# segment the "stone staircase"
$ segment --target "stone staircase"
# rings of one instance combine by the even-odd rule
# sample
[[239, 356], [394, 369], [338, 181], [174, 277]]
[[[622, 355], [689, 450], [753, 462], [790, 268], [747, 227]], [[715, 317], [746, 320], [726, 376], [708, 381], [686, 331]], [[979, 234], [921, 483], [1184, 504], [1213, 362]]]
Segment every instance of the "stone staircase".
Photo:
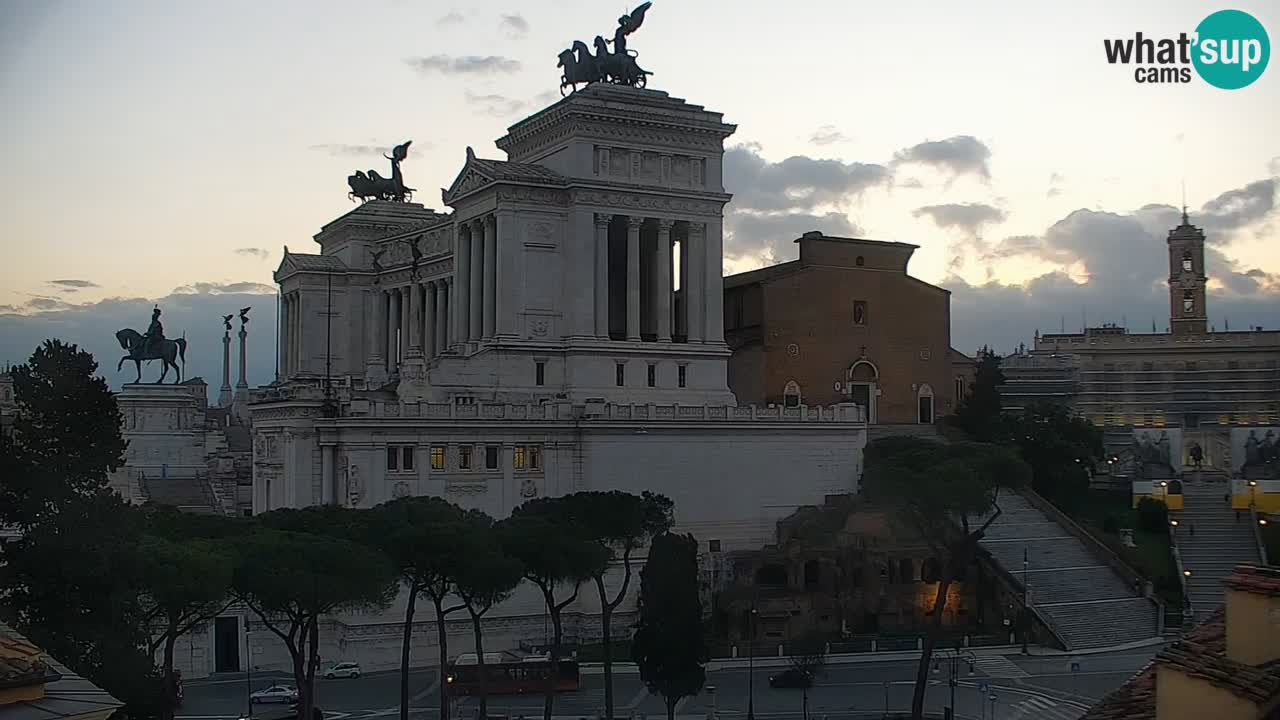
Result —
[[1115, 573], [1084, 544], [1056, 521], [1019, 494], [1008, 493], [1000, 495], [999, 504], [1003, 512], [984, 536], [982, 545], [1015, 579], [1026, 582], [1029, 603], [1047, 622], [1066, 644], [1068, 650], [1104, 647], [1146, 639], [1158, 635], [1158, 606]]
[[202, 477], [149, 477], [144, 475], [140, 482], [144, 497], [151, 502], [173, 506], [184, 512], [211, 514], [216, 512], [215, 501], [211, 487]]
[[1170, 515], [1179, 521], [1176, 539], [1183, 566], [1191, 575], [1186, 581], [1187, 595], [1198, 623], [1224, 602], [1223, 581], [1238, 564], [1259, 564], [1260, 558], [1248, 512], [1241, 511], [1239, 520], [1224, 498], [1229, 486], [1225, 474], [1210, 472], [1183, 474], [1184, 509]]

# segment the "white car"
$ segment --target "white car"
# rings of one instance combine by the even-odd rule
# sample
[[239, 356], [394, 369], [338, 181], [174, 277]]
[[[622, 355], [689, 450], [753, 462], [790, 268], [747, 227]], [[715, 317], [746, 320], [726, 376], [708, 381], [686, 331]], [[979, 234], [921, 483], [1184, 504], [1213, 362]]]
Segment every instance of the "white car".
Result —
[[255, 692], [250, 695], [250, 702], [254, 704], [265, 703], [290, 703], [298, 701], [298, 694], [297, 690], [291, 687], [283, 685], [276, 685]]
[[352, 662], [342, 662], [336, 664], [324, 672], [324, 678], [331, 679], [342, 677], [351, 678], [360, 678], [361, 672], [358, 663]]

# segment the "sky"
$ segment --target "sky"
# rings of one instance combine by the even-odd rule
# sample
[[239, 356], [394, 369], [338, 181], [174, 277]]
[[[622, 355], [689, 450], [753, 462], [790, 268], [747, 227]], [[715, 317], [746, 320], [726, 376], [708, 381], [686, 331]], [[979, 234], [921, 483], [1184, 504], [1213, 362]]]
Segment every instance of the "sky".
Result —
[[[1057, 3], [991, 0], [970, 3], [656, 0], [630, 43], [655, 88], [723, 113], [739, 129], [726, 143], [726, 273], [794, 259], [796, 237], [808, 230], [917, 244], [909, 272], [952, 291], [953, 345], [967, 353], [984, 344], [1008, 351], [1042, 333], [1114, 321], [1144, 332], [1167, 328], [1164, 239], [1185, 196], [1193, 221], [1209, 233], [1210, 323], [1219, 330], [1280, 326], [1280, 66], [1247, 88], [1225, 92], [1201, 82], [1150, 85], [1134, 83], [1132, 67], [1107, 65], [1103, 38], [1175, 37], [1225, 5], [1182, 0]], [[356, 169], [387, 170], [382, 151], [413, 139], [403, 170], [419, 201], [443, 211], [436, 188], [449, 186], [472, 145], [481, 157], [504, 158], [492, 144], [512, 123], [559, 98], [556, 56], [574, 40], [609, 34], [628, 5], [573, 0], [444, 2], [410, 0], [226, 2], [7, 0], [0, 10], [0, 224], [0, 363], [23, 361], [42, 338], [56, 336], [92, 350], [114, 383], [133, 378], [109, 365], [122, 354], [113, 336], [121, 327], [145, 328], [153, 303], [165, 308], [166, 334], [190, 339], [189, 372], [219, 382], [221, 316], [251, 305], [249, 381], [268, 382], [274, 369], [274, 299], [271, 275], [286, 244], [293, 252], [316, 252], [313, 234], [350, 207], [344, 179]], [[1230, 6], [1251, 13], [1280, 40], [1280, 5], [1244, 0]]]

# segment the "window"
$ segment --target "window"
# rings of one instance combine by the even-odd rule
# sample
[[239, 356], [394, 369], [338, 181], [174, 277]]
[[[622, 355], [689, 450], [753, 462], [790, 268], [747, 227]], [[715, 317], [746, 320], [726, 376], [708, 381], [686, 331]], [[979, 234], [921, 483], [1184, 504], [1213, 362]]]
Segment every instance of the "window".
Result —
[[804, 566], [804, 584], [807, 589], [812, 589], [817, 587], [820, 582], [820, 570], [818, 560], [808, 560]]
[[681, 364], [678, 368], [678, 388], [685, 388], [687, 383], [687, 366]]
[[1182, 302], [1184, 314], [1190, 314], [1194, 312], [1194, 292], [1191, 290], [1184, 290], [1183, 295], [1183, 300]]
[[472, 463], [473, 447], [469, 445], [464, 445], [459, 447], [459, 469], [466, 470], [472, 469]]
[[430, 452], [430, 465], [432, 470], [443, 470], [445, 467], [445, 448], [442, 446], [432, 446]]
[[615, 381], [617, 386], [622, 387], [625, 383], [625, 363], [616, 363], [615, 368]]
[[242, 508], [242, 515], [245, 517], [251, 517], [252, 515], [252, 509], [248, 508], [244, 508], [243, 510]]
[[392, 447], [387, 447], [386, 468], [389, 471], [397, 471], [399, 468], [399, 455], [398, 448]]
[[718, 539], [713, 539], [709, 541], [708, 547], [710, 552], [721, 552], [721, 541]]
[[541, 386], [545, 385], [545, 362], [540, 361], [535, 363], [535, 383], [537, 386]]
[[965, 398], [965, 383], [963, 377], [955, 377], [955, 402], [959, 402]]
[[536, 470], [540, 469], [540, 447], [536, 446], [528, 446], [528, 465], [531, 470]]
[[1142, 371], [1153, 371], [1153, 362], [1142, 362]]
[[865, 326], [867, 323], [867, 302], [858, 300], [853, 302], [853, 323], [857, 326]]
[[402, 457], [401, 469], [405, 471], [412, 471], [414, 468], [414, 448], [410, 446], [401, 447]]
[[784, 407], [799, 407], [801, 403], [801, 393], [799, 384], [793, 380], [788, 382], [784, 389]]
[[656, 387], [656, 365], [650, 363], [647, 367], [647, 387]]
[[485, 451], [485, 468], [488, 470], [495, 470], [499, 468], [499, 454], [500, 448], [496, 446], [486, 446]]
[[1228, 361], [1227, 365], [1229, 370], [1235, 370], [1239, 369], [1239, 365], [1238, 361]]
[[513, 450], [513, 468], [517, 470], [523, 470], [526, 466], [526, 451], [524, 446], [515, 446]]
[[858, 267], [863, 267], [865, 264], [865, 260], [863, 256], [857, 256], [855, 260], [855, 265]]
[[460, 395], [454, 397], [455, 404], [460, 405], [475, 405], [475, 397], [466, 395]]
[[1193, 261], [1191, 253], [1189, 251], [1183, 253], [1182, 260], [1182, 269], [1186, 272], [1191, 272], [1193, 269]]

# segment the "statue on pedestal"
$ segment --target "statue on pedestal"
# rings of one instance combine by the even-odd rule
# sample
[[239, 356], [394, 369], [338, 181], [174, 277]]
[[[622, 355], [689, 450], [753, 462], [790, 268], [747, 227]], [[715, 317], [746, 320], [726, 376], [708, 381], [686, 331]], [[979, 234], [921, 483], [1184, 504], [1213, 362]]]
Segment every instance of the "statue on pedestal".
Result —
[[362, 202], [374, 199], [401, 202], [410, 202], [414, 189], [406, 186], [400, 169], [400, 163], [407, 158], [408, 149], [413, 141], [407, 141], [402, 144], [394, 147], [390, 156], [384, 154], [385, 158], [391, 161], [392, 173], [390, 178], [383, 178], [377, 171], [370, 169], [367, 173], [359, 171], [347, 178], [350, 190], [348, 197], [353, 201], [358, 197]]
[[142, 335], [135, 330], [127, 328], [117, 332], [116, 337], [121, 346], [127, 353], [118, 363], [117, 372], [126, 360], [134, 360], [137, 371], [135, 382], [141, 382], [141, 362], [159, 359], [163, 361], [163, 372], [157, 383], [162, 383], [167, 375], [168, 370], [171, 366], [176, 374], [175, 384], [181, 381], [182, 370], [177, 363], [181, 361], [185, 362], [186, 338], [171, 340], [164, 337], [163, 328], [160, 318], [162, 311], [156, 306], [153, 311], [151, 322], [146, 333]]
[[[560, 53], [558, 67], [563, 68], [560, 90], [563, 96], [567, 86], [576, 92], [578, 84], [588, 84], [604, 81], [615, 84], [643, 88], [647, 83], [647, 77], [651, 73], [640, 68], [636, 62], [637, 55], [627, 48], [627, 36], [639, 29], [652, 2], [644, 2], [631, 12], [620, 17], [612, 41], [605, 40], [602, 36], [595, 36], [594, 45], [597, 53], [593, 56], [590, 49], [583, 41], [574, 41], [572, 47]], [[612, 53], [608, 48], [610, 41], [615, 46]]]

